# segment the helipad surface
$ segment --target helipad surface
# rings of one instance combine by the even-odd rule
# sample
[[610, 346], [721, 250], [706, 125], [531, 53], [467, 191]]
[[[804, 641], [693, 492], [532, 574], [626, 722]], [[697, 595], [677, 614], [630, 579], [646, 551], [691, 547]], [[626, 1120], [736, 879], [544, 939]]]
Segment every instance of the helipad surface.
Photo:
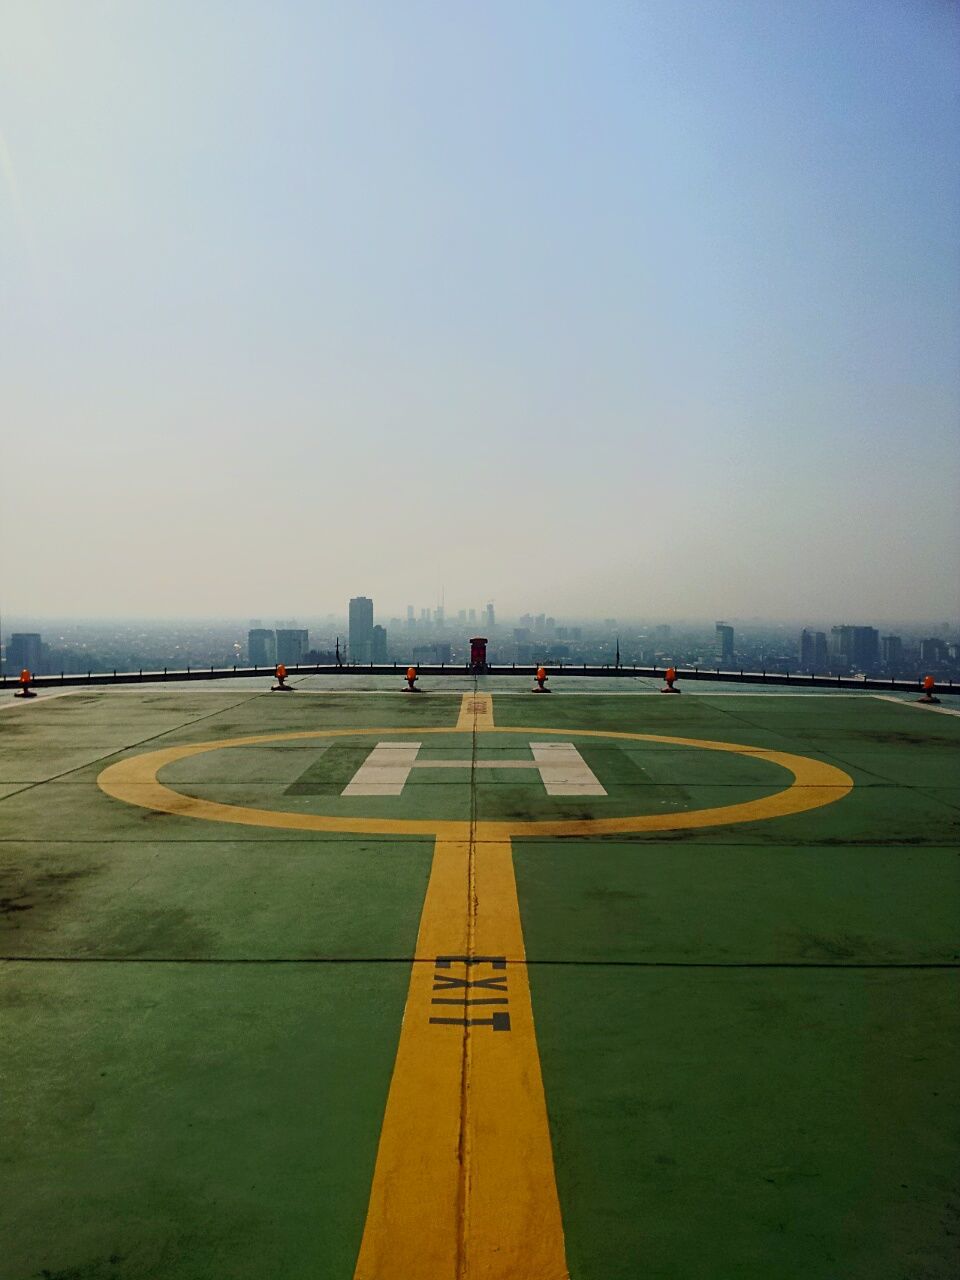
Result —
[[957, 1258], [957, 962], [960, 717], [868, 695], [804, 695], [708, 690], [671, 698], [571, 679], [544, 698], [519, 682], [445, 681], [423, 695], [401, 695], [390, 680], [323, 684], [306, 678], [292, 695], [269, 694], [263, 681], [77, 693], [0, 708], [0, 1064], [3, 1074], [0, 1222], [2, 1280], [180, 1280], [196, 1277], [398, 1280], [605, 1280], [644, 1277], [915, 1280], [955, 1275]]

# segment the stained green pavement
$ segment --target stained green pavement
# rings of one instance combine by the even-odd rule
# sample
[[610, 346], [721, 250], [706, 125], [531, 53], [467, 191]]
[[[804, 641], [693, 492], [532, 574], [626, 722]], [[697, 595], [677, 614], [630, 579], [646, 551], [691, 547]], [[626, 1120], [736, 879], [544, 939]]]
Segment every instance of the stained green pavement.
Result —
[[[570, 1269], [574, 1280], [627, 1277], [927, 1280], [955, 1275], [956, 1087], [960, 800], [960, 719], [865, 696], [648, 696], [570, 685], [571, 697], [519, 697], [508, 683], [494, 702], [499, 726], [625, 731], [734, 742], [817, 757], [848, 771], [856, 788], [836, 805], [758, 824], [591, 840], [515, 840], [515, 862]], [[432, 851], [430, 840], [334, 836], [204, 822], [124, 805], [98, 791], [95, 777], [113, 760], [174, 744], [306, 729], [451, 726], [457, 718], [458, 690], [411, 697], [338, 687], [311, 695], [304, 680], [299, 695], [270, 697], [259, 684], [79, 693], [4, 710], [0, 718], [0, 1070], [0, 1274], [1, 1280], [352, 1276]], [[589, 800], [592, 813], [675, 811], [771, 793], [790, 779], [766, 763], [660, 744], [636, 747], [580, 740], [609, 796]], [[187, 793], [271, 808], [326, 813], [347, 806], [338, 791], [372, 739], [356, 737], [329, 745], [285, 743], [210, 752], [169, 767], [162, 779]], [[575, 806], [545, 797], [536, 772], [484, 770], [473, 788], [457, 770], [417, 771], [400, 804], [412, 814], [543, 817]], [[482, 747], [492, 759], [530, 756], [524, 736], [499, 734]], [[423, 736], [428, 755], [460, 757], [467, 740]]]
[[[848, 769], [858, 786], [838, 805], [756, 825], [595, 842], [517, 841], [515, 859], [571, 1272], [576, 1278], [729, 1278], [919, 1280], [956, 1274], [959, 1097], [953, 1060], [960, 1038], [957, 996], [960, 796], [956, 791], [960, 722], [864, 699], [854, 705], [781, 699], [686, 703], [681, 710], [637, 700], [630, 717], [633, 731], [662, 732], [666, 715], [679, 735], [736, 741], [812, 755]], [[591, 723], [623, 728], [628, 707], [595, 700]], [[581, 723], [579, 709], [557, 704], [550, 723]], [[498, 708], [499, 723], [510, 722], [514, 703]], [[688, 769], [676, 751], [670, 761], [682, 778]]]
[[67, 1280], [137, 1277], [310, 1277], [351, 1274], [359, 1242], [406, 981], [402, 967], [371, 964], [289, 966], [181, 963], [7, 964], [4, 976], [5, 1110], [3, 1155], [3, 1276]]
[[957, 1148], [955, 1062], [958, 1026], [954, 975], [942, 972], [793, 969], [688, 970], [533, 966], [533, 991], [571, 1272], [574, 1277], [706, 1280], [776, 1276], [782, 1280], [900, 1280], [955, 1276]]

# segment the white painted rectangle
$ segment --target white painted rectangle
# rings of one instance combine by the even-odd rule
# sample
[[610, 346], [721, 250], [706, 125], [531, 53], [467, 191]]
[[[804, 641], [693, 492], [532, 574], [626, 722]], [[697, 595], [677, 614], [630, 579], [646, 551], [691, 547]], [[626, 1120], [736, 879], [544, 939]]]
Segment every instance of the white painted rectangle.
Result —
[[421, 746], [420, 742], [380, 742], [374, 748], [342, 792], [342, 796], [401, 796]]
[[427, 759], [415, 761], [413, 768], [422, 769], [454, 768], [459, 769], [534, 769], [538, 767], [534, 760], [480, 760], [474, 761], [470, 759], [457, 760], [447, 759]]
[[547, 793], [554, 796], [593, 795], [606, 795], [606, 792], [573, 743], [541, 743], [531, 742], [530, 747]]

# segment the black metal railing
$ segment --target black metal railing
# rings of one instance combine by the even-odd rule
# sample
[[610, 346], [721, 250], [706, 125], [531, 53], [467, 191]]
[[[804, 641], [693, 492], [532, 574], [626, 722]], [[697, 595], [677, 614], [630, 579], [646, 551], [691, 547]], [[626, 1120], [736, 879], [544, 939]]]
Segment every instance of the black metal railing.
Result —
[[[910, 692], [922, 690], [922, 678], [863, 678], [814, 674], [674, 667], [680, 684], [691, 681], [731, 682], [763, 686]], [[180, 670], [88, 672], [84, 674], [43, 674], [32, 677], [31, 687], [108, 686], [275, 676], [274, 666], [188, 668]], [[566, 676], [615, 678], [620, 679], [663, 679], [667, 667], [563, 663], [544, 668], [551, 679]], [[310, 664], [287, 665], [288, 678], [298, 675], [349, 676], [372, 675], [402, 677], [409, 663], [316, 665]], [[419, 677], [463, 676], [475, 673], [469, 664], [418, 665]], [[534, 677], [538, 665], [513, 664], [508, 666], [487, 666], [481, 674], [488, 676]], [[18, 674], [0, 674], [0, 689], [20, 688], [20, 678]], [[953, 680], [938, 680], [936, 687], [941, 692], [953, 692]]]

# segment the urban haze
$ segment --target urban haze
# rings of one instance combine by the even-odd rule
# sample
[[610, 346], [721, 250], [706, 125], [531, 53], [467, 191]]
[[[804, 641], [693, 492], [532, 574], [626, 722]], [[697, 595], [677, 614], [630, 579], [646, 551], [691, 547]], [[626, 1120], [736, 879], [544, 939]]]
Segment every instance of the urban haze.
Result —
[[19, 631], [41, 619], [236, 617], [243, 644], [250, 616], [307, 617], [368, 592], [387, 624], [413, 601], [494, 600], [502, 617], [643, 618], [770, 619], [790, 627], [892, 626], [958, 619], [958, 366], [957, 7], [932, 3], [560, 4], [84, 4], [3, 5], [0, 47], [0, 206], [4, 303], [0, 315], [4, 434], [1, 609]]

